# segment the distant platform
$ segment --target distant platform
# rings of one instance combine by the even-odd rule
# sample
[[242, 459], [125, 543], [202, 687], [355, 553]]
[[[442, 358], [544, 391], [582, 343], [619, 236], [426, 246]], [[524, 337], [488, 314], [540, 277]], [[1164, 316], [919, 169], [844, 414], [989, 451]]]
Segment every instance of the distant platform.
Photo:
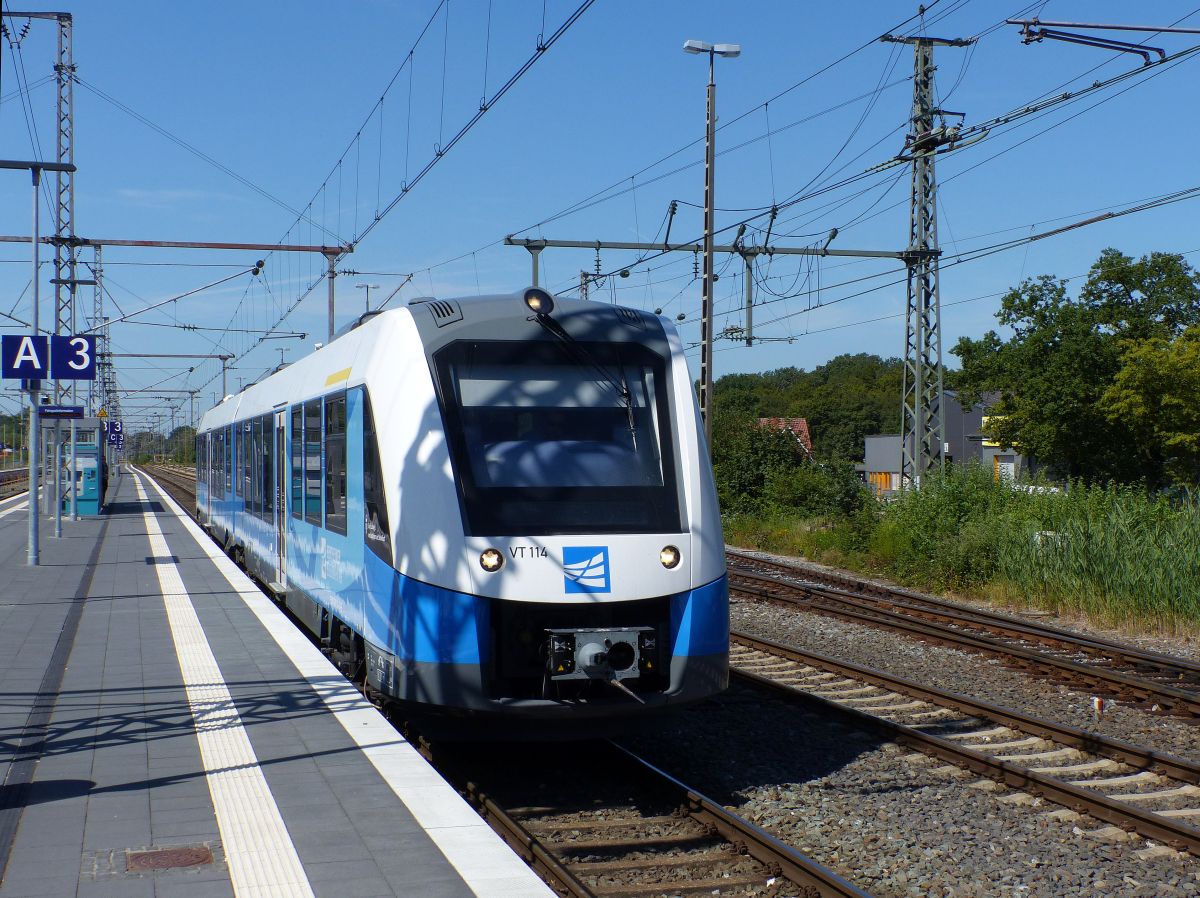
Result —
[[0, 765], [5, 773], [0, 795], [0, 896], [121, 896], [234, 896], [304, 898], [552, 896], [547, 888], [305, 637], [151, 480], [126, 468], [111, 478], [108, 515], [63, 523], [63, 537], [54, 539], [49, 520], [41, 531], [41, 567], [26, 565], [27, 509], [22, 496], [0, 501], [0, 627], [9, 648], [0, 664]]

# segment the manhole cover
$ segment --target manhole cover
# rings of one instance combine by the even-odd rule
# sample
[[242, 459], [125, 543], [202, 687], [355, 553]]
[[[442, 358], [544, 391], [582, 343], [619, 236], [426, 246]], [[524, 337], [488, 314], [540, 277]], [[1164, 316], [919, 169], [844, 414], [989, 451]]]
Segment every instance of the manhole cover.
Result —
[[127, 852], [127, 870], [131, 872], [151, 871], [190, 867], [213, 863], [214, 858], [211, 850], [205, 846], [196, 846]]

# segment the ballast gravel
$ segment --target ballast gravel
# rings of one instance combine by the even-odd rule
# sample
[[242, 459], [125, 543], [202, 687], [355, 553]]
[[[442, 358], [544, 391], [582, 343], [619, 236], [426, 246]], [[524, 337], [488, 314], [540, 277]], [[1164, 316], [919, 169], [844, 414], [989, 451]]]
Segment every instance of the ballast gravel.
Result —
[[1138, 856], [1152, 844], [1138, 837], [1116, 836], [1091, 818], [1060, 819], [1059, 808], [943, 765], [827, 717], [735, 686], [724, 696], [683, 711], [624, 741], [645, 757], [834, 870], [877, 898], [1020, 896], [1047, 898], [1099, 895], [1127, 898], [1200, 896], [1200, 863], [1187, 855]]
[[1098, 718], [1094, 710], [1093, 695], [1004, 666], [1002, 661], [951, 648], [926, 644], [902, 635], [780, 605], [735, 599], [731, 600], [731, 626], [754, 635], [883, 670], [902, 677], [1070, 725], [1200, 762], [1200, 726], [1181, 719], [1147, 711], [1119, 701], [1108, 703]]

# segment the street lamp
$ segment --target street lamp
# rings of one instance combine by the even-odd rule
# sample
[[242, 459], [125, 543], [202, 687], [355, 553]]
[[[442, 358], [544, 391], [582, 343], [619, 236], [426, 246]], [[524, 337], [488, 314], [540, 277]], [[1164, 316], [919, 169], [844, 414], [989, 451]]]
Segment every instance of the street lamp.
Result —
[[702, 288], [701, 331], [701, 382], [700, 408], [704, 424], [705, 437], [711, 453], [712, 428], [712, 398], [713, 388], [712, 365], [713, 331], [712, 311], [713, 307], [713, 266], [715, 123], [715, 96], [714, 57], [737, 58], [742, 50], [738, 44], [712, 44], [689, 39], [683, 46], [684, 51], [693, 54], [707, 54], [709, 58], [709, 77], [707, 90], [704, 233], [704, 264]]
[[365, 310], [368, 314], [370, 311], [369, 301], [370, 289], [380, 289], [380, 284], [357, 284], [356, 289], [366, 289], [366, 308]]

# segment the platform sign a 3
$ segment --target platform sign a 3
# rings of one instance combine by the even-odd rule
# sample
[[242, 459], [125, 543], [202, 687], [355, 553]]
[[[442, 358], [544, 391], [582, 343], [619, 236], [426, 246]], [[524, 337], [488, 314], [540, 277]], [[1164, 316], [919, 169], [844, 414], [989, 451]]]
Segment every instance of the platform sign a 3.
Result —
[[51, 364], [51, 377], [56, 380], [94, 380], [96, 375], [95, 336], [89, 335], [75, 335], [73, 336], [54, 336], [50, 339], [52, 343]]
[[0, 376], [6, 379], [41, 379], [49, 376], [50, 362], [49, 337], [14, 334], [0, 335]]

